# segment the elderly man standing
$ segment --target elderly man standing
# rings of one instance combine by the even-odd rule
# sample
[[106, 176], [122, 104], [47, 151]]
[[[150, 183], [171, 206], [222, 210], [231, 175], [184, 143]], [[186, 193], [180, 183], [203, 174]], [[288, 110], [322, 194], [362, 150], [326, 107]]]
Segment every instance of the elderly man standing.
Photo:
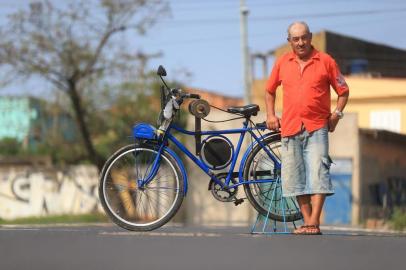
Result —
[[[321, 213], [326, 196], [334, 194], [329, 172], [331, 160], [328, 154], [328, 131], [333, 132], [340, 119], [344, 117], [343, 110], [347, 102], [349, 94], [349, 89], [334, 59], [327, 54], [316, 50], [311, 43], [313, 37], [306, 22], [295, 22], [289, 26], [287, 39], [291, 46], [292, 52], [287, 53], [277, 59], [267, 83], [265, 100], [267, 112], [267, 125], [269, 129], [277, 130], [281, 128], [282, 142], [282, 181], [283, 197], [296, 196], [304, 221], [304, 225], [294, 231], [295, 234], [322, 234], [319, 227]], [[283, 106], [282, 117], [280, 120], [275, 114], [275, 107], [276, 89], [280, 84], [283, 88]], [[331, 104], [330, 85], [338, 95], [337, 107], [331, 110]]]

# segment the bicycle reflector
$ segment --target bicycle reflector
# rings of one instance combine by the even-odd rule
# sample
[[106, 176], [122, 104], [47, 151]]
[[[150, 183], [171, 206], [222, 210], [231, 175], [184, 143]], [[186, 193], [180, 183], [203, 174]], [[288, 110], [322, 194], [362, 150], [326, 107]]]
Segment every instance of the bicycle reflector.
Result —
[[198, 118], [205, 118], [210, 112], [210, 108], [209, 104], [206, 100], [198, 99], [200, 100], [195, 100], [190, 103], [189, 106], [189, 112], [193, 115]]

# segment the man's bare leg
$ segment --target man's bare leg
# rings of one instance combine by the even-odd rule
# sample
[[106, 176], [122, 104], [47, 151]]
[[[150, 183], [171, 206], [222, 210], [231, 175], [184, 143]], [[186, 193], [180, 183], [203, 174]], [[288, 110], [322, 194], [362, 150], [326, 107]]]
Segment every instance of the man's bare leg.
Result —
[[308, 224], [319, 226], [320, 224], [320, 218], [322, 210], [326, 195], [324, 194], [314, 194], [310, 196], [311, 205], [311, 209], [312, 209], [309, 221], [310, 223]]
[[312, 222], [312, 212], [313, 214], [311, 200], [311, 195], [301, 195], [296, 197], [299, 205], [299, 207], [303, 216], [304, 221], [304, 225], [312, 225], [311, 220]]
[[295, 234], [307, 234], [318, 235], [322, 233], [319, 228], [320, 222], [320, 218], [322, 209], [325, 199], [325, 194], [314, 194], [310, 195], [301, 195], [296, 197], [301, 211], [303, 216], [305, 226], [302, 226], [294, 231]]

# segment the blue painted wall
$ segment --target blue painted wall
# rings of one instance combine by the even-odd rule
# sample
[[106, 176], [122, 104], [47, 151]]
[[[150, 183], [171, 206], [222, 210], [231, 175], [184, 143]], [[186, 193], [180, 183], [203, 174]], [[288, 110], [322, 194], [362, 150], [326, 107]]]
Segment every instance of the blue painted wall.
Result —
[[4, 96], [0, 98], [0, 140], [6, 138], [12, 138], [21, 143], [25, 142], [29, 148], [35, 148], [37, 144], [46, 141], [51, 131], [56, 129], [59, 135], [67, 141], [72, 143], [78, 139], [76, 126], [74, 120], [66, 113], [61, 110], [55, 115], [49, 112], [49, 104], [45, 101], [36, 98], [26, 97], [14, 97]]
[[38, 109], [31, 106], [31, 102], [30, 98], [24, 97], [0, 97], [0, 139], [9, 138], [13, 138], [20, 142], [29, 136], [31, 126], [33, 121], [37, 119], [39, 114]]
[[351, 224], [352, 204], [352, 190], [351, 186], [352, 178], [352, 163], [351, 159], [333, 159], [335, 164], [332, 164], [330, 173], [332, 182], [335, 190], [335, 194], [326, 198], [326, 200], [323, 215], [324, 213], [324, 224]]

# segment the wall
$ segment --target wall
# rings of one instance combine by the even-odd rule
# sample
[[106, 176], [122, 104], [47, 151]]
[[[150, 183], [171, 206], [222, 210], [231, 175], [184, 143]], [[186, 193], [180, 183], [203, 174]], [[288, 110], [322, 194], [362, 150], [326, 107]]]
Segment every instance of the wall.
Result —
[[[208, 186], [210, 178], [197, 167], [194, 163], [187, 159], [187, 168], [189, 184], [189, 189], [188, 194], [183, 204], [183, 211], [185, 211], [185, 220], [187, 224], [194, 225], [219, 225], [226, 226], [241, 225], [248, 226], [252, 225], [256, 217], [256, 212], [246, 199], [243, 204], [236, 206], [231, 202], [224, 203], [216, 200], [208, 189]], [[238, 128], [242, 127], [243, 119], [234, 121], [215, 124], [202, 121], [202, 130], [212, 130]], [[229, 114], [213, 109], [207, 118], [211, 120], [220, 120], [234, 118], [234, 115]], [[194, 137], [188, 136], [186, 144], [193, 154], [195, 152], [195, 144]], [[194, 116], [188, 117], [188, 130], [194, 130]], [[238, 135], [226, 135], [236, 146], [238, 139]], [[241, 186], [238, 191], [238, 198], [245, 198], [244, 188]], [[254, 122], [263, 122], [263, 117], [255, 117]], [[247, 146], [245, 145], [241, 151], [241, 158]], [[239, 161], [236, 167], [238, 172]], [[245, 140], [246, 143], [249, 141]]]
[[0, 139], [7, 138], [13, 138], [19, 141], [19, 142], [23, 142], [28, 137], [31, 127], [31, 122], [38, 118], [39, 112], [30, 105], [30, 98], [25, 98], [0, 97], [0, 127], [8, 127], [6, 128], [0, 128]]
[[[357, 77], [346, 77], [346, 80], [350, 88], [350, 97], [345, 110], [345, 114], [354, 113], [358, 114], [358, 127], [365, 128], [371, 128], [371, 121], [370, 114], [374, 111], [382, 111], [395, 110], [400, 112], [400, 133], [406, 134], [406, 79], [365, 78]], [[264, 96], [265, 98], [265, 80], [257, 80], [253, 82], [252, 89], [252, 93], [253, 103], [260, 105], [262, 111], [265, 111]], [[275, 109], [280, 112], [282, 109], [282, 88], [280, 87], [277, 91], [276, 105]], [[332, 90], [332, 110], [336, 105], [337, 95]]]
[[370, 216], [369, 210], [371, 207], [380, 208], [390, 207], [390, 205], [378, 205], [376, 200], [381, 198], [376, 198], [373, 193], [374, 184], [386, 184], [392, 179], [397, 179], [403, 182], [403, 190], [398, 191], [403, 193], [403, 207], [406, 207], [406, 136], [385, 131], [373, 130], [361, 130], [360, 135], [360, 146], [361, 152], [360, 161], [361, 159], [360, 167], [362, 180], [361, 193], [361, 202], [364, 207], [360, 213], [362, 221]]
[[12, 138], [21, 143], [25, 149], [30, 149], [35, 150], [37, 145], [46, 141], [60, 139], [69, 142], [73, 142], [78, 140], [78, 132], [73, 119], [68, 113], [63, 111], [58, 104], [54, 104], [37, 98], [27, 97], [16, 97], [0, 96], [0, 140], [6, 138]]
[[65, 171], [47, 167], [18, 166], [0, 167], [0, 218], [5, 219], [13, 219], [22, 217], [67, 214], [81, 214], [100, 210], [97, 192], [98, 178], [98, 172], [96, 167], [84, 165], [80, 166], [70, 166]]
[[[372, 128], [371, 123], [371, 112], [376, 111], [382, 111], [395, 110], [400, 112], [400, 128], [399, 133], [406, 134], [406, 80], [404, 79], [367, 78], [357, 77], [348, 77], [346, 80], [350, 88], [350, 98], [345, 110], [347, 112], [352, 112], [357, 113], [359, 117], [358, 126], [362, 128]], [[332, 106], [335, 106], [336, 95], [332, 94], [333, 101]]]
[[406, 134], [406, 98], [396, 98], [398, 99], [385, 100], [383, 99], [371, 101], [351, 100], [346, 109], [346, 112], [359, 112], [359, 121], [358, 126], [361, 128], [372, 128], [371, 117], [371, 112], [378, 111], [384, 112], [387, 111], [396, 111], [400, 112], [400, 130], [397, 131], [400, 133]]
[[[353, 113], [346, 113], [343, 119], [339, 123], [336, 129], [333, 133], [329, 133], [329, 140], [330, 146], [329, 153], [333, 160], [337, 160], [341, 159], [346, 160], [351, 160], [352, 164], [351, 195], [351, 222], [354, 226], [359, 223], [359, 215], [361, 206], [360, 193], [361, 184], [359, 163], [360, 161], [358, 125], [358, 115]], [[335, 164], [332, 164], [331, 170], [334, 171]]]

